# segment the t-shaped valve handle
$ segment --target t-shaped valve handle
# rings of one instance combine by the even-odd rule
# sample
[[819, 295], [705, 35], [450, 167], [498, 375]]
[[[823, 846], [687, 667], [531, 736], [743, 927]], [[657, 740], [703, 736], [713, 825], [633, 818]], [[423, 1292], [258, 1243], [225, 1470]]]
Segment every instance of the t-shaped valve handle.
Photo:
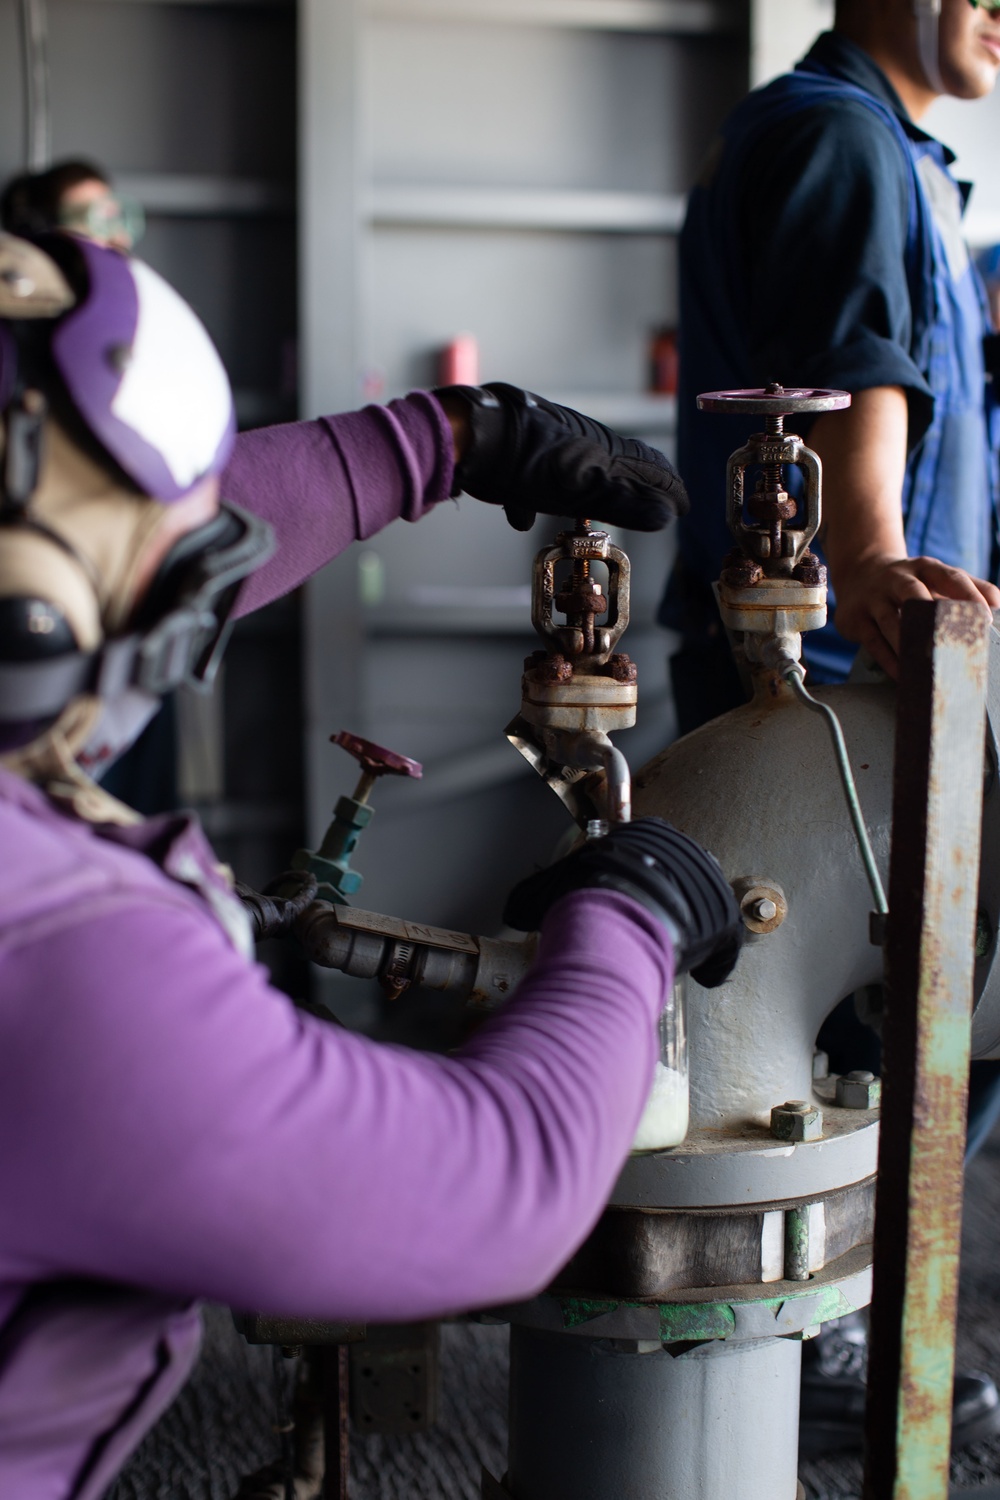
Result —
[[378, 778], [384, 775], [398, 775], [420, 780], [424, 771], [420, 763], [346, 731], [340, 731], [330, 737], [332, 743], [344, 749], [361, 764], [362, 774], [354, 790], [352, 800], [359, 804], [365, 804]]

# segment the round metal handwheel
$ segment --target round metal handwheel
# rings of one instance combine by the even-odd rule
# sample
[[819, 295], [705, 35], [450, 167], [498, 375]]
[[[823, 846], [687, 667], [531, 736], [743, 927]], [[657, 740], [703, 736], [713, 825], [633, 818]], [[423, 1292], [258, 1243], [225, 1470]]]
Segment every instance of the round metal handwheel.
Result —
[[852, 399], [850, 393], [838, 390], [807, 388], [786, 388], [773, 384], [763, 388], [749, 388], [702, 393], [697, 398], [697, 405], [700, 410], [720, 413], [777, 416], [838, 410], [849, 407]]

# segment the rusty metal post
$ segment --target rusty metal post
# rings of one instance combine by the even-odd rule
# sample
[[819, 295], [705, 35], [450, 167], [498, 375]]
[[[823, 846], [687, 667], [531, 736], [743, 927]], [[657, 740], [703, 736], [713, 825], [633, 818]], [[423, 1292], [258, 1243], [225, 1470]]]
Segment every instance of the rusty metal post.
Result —
[[947, 1496], [979, 860], [988, 620], [975, 605], [951, 601], [913, 602], [904, 606], [894, 774], [893, 823], [886, 946], [886, 1015], [883, 1034], [884, 1086], [876, 1204], [874, 1275], [866, 1432], [864, 1500], [946, 1500]]
[[323, 1352], [325, 1374], [324, 1389], [324, 1422], [325, 1468], [323, 1491], [323, 1500], [348, 1500], [349, 1468], [349, 1347], [345, 1344], [326, 1347]]

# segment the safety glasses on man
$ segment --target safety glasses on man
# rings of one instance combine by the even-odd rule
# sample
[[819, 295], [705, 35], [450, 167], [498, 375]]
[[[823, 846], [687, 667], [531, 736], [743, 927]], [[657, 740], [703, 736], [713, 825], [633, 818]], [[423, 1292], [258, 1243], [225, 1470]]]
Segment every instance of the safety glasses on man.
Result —
[[139, 203], [110, 192], [106, 192], [88, 201], [74, 201], [70, 196], [61, 204], [58, 213], [58, 228], [84, 236], [96, 243], [122, 249], [131, 249], [139, 242], [145, 230], [145, 219], [143, 210]]

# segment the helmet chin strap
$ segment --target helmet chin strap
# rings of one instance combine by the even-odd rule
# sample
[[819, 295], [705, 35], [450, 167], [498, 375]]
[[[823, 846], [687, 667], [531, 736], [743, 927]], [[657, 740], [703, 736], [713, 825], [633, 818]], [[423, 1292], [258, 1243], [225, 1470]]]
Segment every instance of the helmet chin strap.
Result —
[[928, 84], [937, 93], [943, 95], [946, 91], [940, 69], [939, 52], [939, 22], [942, 0], [912, 0], [913, 13], [917, 21], [919, 55]]

